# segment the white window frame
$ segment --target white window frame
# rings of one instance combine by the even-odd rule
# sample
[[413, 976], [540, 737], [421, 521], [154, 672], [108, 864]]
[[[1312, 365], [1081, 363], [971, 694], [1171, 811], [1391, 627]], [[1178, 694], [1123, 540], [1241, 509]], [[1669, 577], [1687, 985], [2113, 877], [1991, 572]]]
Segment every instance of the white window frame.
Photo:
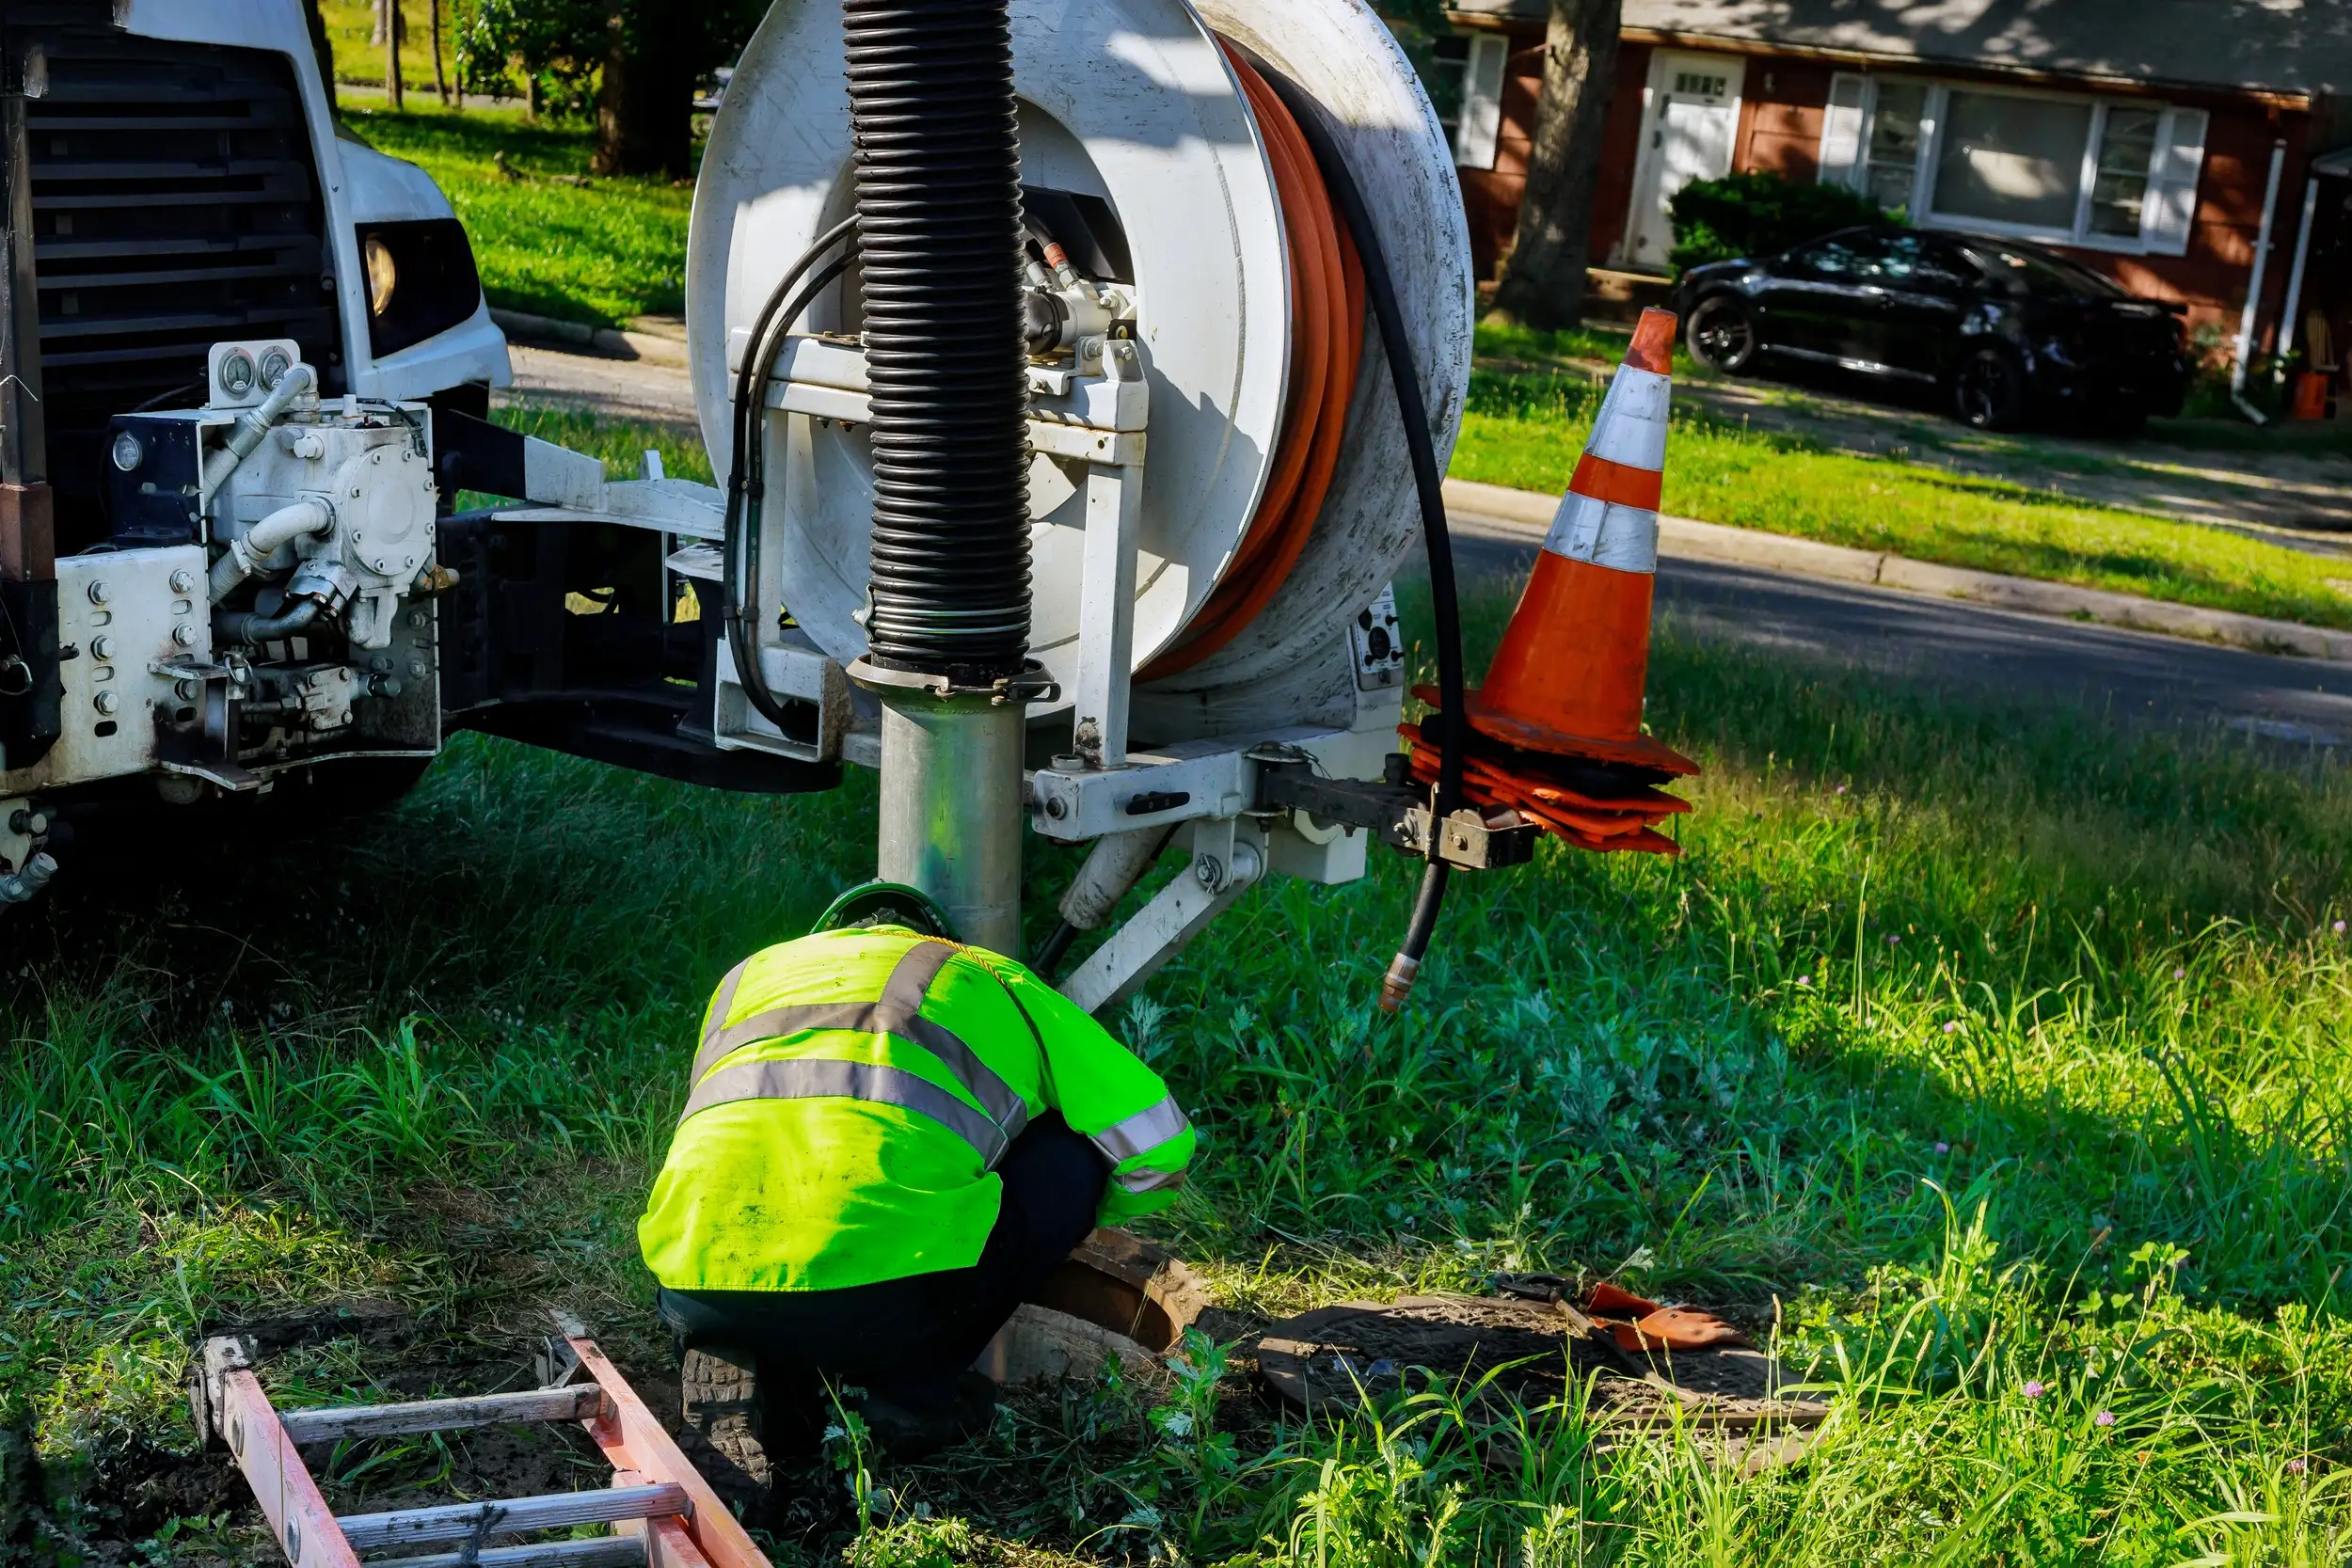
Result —
[[1497, 165], [1502, 119], [1502, 99], [1508, 83], [1509, 36], [1500, 31], [1457, 27], [1452, 36], [1469, 40], [1468, 55], [1460, 64], [1461, 89], [1459, 113], [1454, 128], [1454, 152], [1457, 167], [1482, 171], [1493, 169]]
[[[2203, 111], [2185, 109], [2153, 99], [2116, 97], [1907, 76], [1893, 78], [1926, 87], [1908, 218], [1914, 227], [1930, 230], [1964, 230], [2091, 250], [2132, 255], [2180, 254], [2171, 246], [2149, 243], [2150, 214], [2167, 179], [2159, 167], [2173, 144], [2176, 123], [2186, 116], [2203, 117]], [[2089, 105], [2092, 113], [2080, 172], [2073, 224], [2069, 229], [1936, 213], [1935, 206], [1936, 173], [1941, 160], [1950, 96], [1954, 91]], [[2144, 200], [2140, 233], [2129, 236], [2101, 233], [2090, 228], [2099, 158], [2109, 111], [2117, 108], [2155, 111], [2159, 118]], [[1862, 88], [1855, 152], [1851, 163], [1823, 172], [1853, 189], [1867, 191], [1869, 145], [1878, 107], [1880, 73], [1860, 74]], [[2201, 135], [2196, 178], [2201, 178], [2203, 156]], [[2196, 185], [2189, 182], [2192, 222]]]

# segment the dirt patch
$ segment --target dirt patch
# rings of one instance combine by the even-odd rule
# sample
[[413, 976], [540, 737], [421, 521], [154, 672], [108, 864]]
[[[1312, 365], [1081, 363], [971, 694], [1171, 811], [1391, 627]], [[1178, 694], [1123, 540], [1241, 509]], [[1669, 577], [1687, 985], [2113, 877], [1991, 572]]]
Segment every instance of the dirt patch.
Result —
[[1811, 1424], [1827, 1413], [1824, 1405], [1781, 1397], [1789, 1378], [1767, 1353], [1740, 1345], [1642, 1355], [1585, 1335], [1554, 1307], [1543, 1302], [1456, 1296], [1416, 1296], [1387, 1305], [1350, 1303], [1311, 1311], [1268, 1329], [1257, 1352], [1260, 1375], [1271, 1391], [1300, 1409], [1348, 1408], [1406, 1390], [1432, 1387], [1468, 1391], [1479, 1402], [1530, 1407], [1565, 1399], [1572, 1383], [1590, 1384], [1592, 1408], [1607, 1419], [1637, 1422], [1679, 1413], [1715, 1426], [1745, 1429], [1767, 1423]]

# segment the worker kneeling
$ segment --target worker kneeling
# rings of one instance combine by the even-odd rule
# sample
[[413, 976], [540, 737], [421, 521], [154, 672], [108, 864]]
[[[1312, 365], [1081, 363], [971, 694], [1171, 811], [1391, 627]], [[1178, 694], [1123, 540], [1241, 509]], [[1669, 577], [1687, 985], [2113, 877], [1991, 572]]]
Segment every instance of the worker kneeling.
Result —
[[706, 1013], [689, 1099], [638, 1231], [644, 1260], [660, 1284], [660, 1311], [682, 1341], [687, 1424], [719, 1452], [747, 1503], [769, 1484], [769, 1448], [812, 1438], [829, 1414], [818, 1378], [848, 1389], [873, 1433], [902, 1453], [937, 1447], [986, 1422], [994, 1388], [970, 1367], [1012, 1312], [1097, 1225], [1114, 1225], [1168, 1204], [1195, 1148], [1195, 1133], [1160, 1078], [1082, 1011], [1017, 962], [955, 942], [944, 914], [915, 889], [872, 883], [842, 896], [810, 936], [758, 952], [723, 978]]

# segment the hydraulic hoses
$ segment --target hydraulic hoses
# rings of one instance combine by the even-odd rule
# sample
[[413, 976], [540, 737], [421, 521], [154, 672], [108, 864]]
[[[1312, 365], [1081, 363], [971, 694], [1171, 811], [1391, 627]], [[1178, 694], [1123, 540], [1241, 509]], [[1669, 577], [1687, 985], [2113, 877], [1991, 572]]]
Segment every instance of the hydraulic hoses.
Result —
[[1464, 669], [1455, 575], [1438, 467], [1408, 337], [1386, 257], [1364, 198], [1314, 105], [1295, 86], [1262, 65], [1261, 72], [1284, 101], [1309, 144], [1361, 259], [1367, 291], [1397, 399], [1422, 516], [1433, 604], [1442, 710], [1439, 716], [1443, 752], [1434, 800], [1428, 863], [1404, 942], [1384, 979], [1380, 1005], [1385, 1011], [1397, 1011], [1409, 992], [1438, 921], [1448, 879], [1448, 867], [1439, 853], [1442, 824], [1462, 801], [1462, 752], [1467, 743]]
[[882, 669], [937, 674], [977, 688], [1022, 673], [1030, 628], [1025, 352], [1020, 168], [1008, 0], [844, 0], [844, 26], [852, 121], [876, 500], [872, 530], [868, 661]]
[[[756, 712], [781, 731], [787, 719], [760, 673], [753, 626], [756, 626], [759, 544], [764, 486], [766, 390], [791, 325], [811, 302], [845, 272], [856, 255], [855, 220], [850, 218], [819, 236], [776, 283], [751, 332], [737, 373], [723, 545], [722, 626], [741, 689]], [[847, 238], [850, 247], [794, 294], [793, 289], [827, 250]]]

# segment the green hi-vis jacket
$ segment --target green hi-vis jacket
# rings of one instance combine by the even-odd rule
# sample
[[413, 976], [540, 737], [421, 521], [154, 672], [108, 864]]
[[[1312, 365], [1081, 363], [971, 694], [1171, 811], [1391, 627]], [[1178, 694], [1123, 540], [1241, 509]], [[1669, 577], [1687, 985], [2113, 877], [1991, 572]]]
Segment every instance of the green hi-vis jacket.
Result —
[[1168, 1205], [1196, 1148], [1196, 1133], [1160, 1079], [1090, 1018], [1021, 965], [993, 954], [887, 927], [817, 934], [757, 953], [723, 979], [707, 1014], [690, 1097], [638, 1230], [644, 1261], [662, 1285], [680, 1290], [817, 1291], [975, 1265], [998, 1215], [1002, 1181], [993, 1171], [1030, 1118], [1056, 1108], [1112, 1165], [1099, 1223], [1111, 1225]]

